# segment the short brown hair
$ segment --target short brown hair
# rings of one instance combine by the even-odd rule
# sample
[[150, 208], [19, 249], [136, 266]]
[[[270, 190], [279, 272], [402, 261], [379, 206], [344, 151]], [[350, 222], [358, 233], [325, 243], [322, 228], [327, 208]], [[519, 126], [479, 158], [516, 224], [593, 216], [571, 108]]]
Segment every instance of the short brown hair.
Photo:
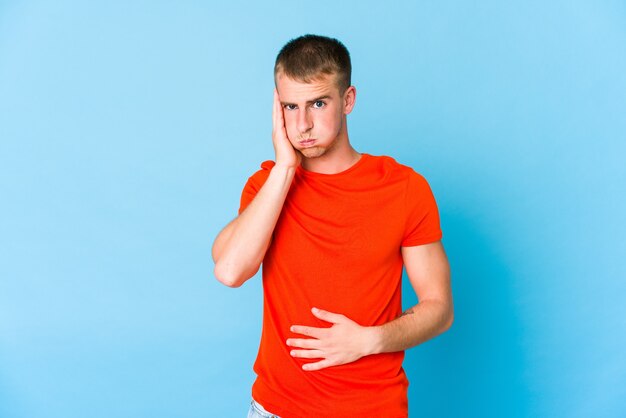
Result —
[[308, 34], [291, 40], [282, 48], [277, 56], [274, 69], [274, 80], [280, 72], [292, 79], [308, 83], [318, 78], [323, 74], [336, 74], [337, 87], [342, 95], [351, 84], [351, 64], [349, 52], [343, 44], [336, 39], [323, 36]]

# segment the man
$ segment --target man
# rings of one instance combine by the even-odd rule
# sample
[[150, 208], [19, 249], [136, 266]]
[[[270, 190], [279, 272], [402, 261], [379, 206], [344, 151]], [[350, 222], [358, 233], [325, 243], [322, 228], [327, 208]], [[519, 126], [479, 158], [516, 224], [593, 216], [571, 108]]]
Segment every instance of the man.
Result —
[[[244, 187], [238, 216], [217, 235], [212, 251], [217, 280], [231, 287], [238, 287], [255, 274], [263, 263], [264, 309], [261, 341], [254, 367], [257, 377], [252, 389], [250, 416], [310, 417], [407, 417], [407, 379], [402, 366], [405, 350], [437, 336], [452, 326], [453, 309], [448, 262], [440, 240], [442, 235], [435, 200], [425, 179], [411, 168], [397, 163], [393, 158], [357, 152], [348, 141], [347, 116], [355, 106], [356, 90], [351, 84], [351, 62], [346, 47], [335, 39], [307, 34], [286, 44], [276, 58], [272, 137], [276, 160], [263, 162]], [[403, 264], [420, 303], [401, 314], [401, 281]]]

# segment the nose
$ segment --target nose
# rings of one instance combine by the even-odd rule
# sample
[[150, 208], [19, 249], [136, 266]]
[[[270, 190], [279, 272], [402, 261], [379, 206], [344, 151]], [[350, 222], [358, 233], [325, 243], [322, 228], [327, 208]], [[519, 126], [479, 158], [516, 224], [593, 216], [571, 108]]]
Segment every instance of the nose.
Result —
[[297, 128], [300, 134], [306, 133], [312, 129], [313, 125], [313, 121], [311, 116], [307, 108], [303, 110], [299, 110], [297, 120]]

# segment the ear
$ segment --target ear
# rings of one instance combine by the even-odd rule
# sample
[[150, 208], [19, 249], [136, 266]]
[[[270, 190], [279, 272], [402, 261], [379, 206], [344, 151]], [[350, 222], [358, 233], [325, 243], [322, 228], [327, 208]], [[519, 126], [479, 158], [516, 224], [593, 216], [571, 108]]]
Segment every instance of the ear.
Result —
[[353, 86], [349, 86], [346, 90], [343, 95], [343, 113], [346, 115], [350, 113], [354, 107], [356, 98], [356, 88]]

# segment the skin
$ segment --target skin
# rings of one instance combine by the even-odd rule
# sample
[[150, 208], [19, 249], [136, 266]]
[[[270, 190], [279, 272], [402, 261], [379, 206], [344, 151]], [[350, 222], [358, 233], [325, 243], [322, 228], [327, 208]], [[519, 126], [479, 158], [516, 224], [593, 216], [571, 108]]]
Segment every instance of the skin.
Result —
[[[239, 287], [258, 271], [271, 241], [271, 237], [293, 179], [298, 165], [310, 171], [328, 174], [338, 173], [352, 166], [361, 157], [349, 143], [346, 117], [353, 109], [357, 92], [352, 86], [341, 93], [335, 82], [335, 75], [324, 75], [310, 83], [303, 83], [278, 73], [274, 95], [272, 139], [276, 155], [276, 164], [272, 169], [267, 180], [248, 207], [219, 233], [213, 245], [212, 254], [215, 265], [215, 275], [219, 281], [230, 287]], [[340, 313], [312, 309], [311, 314], [329, 323], [329, 327], [316, 328], [295, 324], [289, 329], [304, 338], [290, 338], [285, 342], [294, 357], [317, 360], [303, 365], [304, 370], [313, 371], [352, 362], [364, 356], [380, 353], [401, 351], [422, 343], [447, 330], [453, 322], [453, 311], [449, 266], [441, 241], [425, 245], [401, 248], [402, 257], [411, 284], [420, 302], [397, 318], [380, 326], [365, 327]], [[299, 142], [306, 138], [316, 138], [313, 146], [305, 146]]]
[[[304, 169], [320, 173], [331, 174], [345, 170], [358, 161], [360, 155], [350, 144], [348, 137], [346, 116], [352, 111], [356, 98], [356, 90], [354, 86], [349, 86], [342, 95], [336, 83], [336, 74], [324, 75], [311, 83], [299, 82], [279, 73], [276, 78], [276, 88], [274, 100], [274, 119], [273, 140], [277, 159], [276, 164], [294, 167], [300, 163]], [[316, 139], [312, 145], [304, 145], [299, 142], [306, 139]]]

